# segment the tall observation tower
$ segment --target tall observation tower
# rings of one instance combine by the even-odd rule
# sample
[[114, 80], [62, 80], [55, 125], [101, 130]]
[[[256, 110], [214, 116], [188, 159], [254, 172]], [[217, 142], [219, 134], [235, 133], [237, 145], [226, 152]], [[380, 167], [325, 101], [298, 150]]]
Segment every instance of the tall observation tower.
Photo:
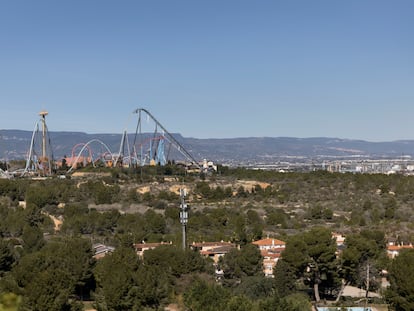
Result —
[[39, 116], [41, 116], [42, 134], [42, 149], [41, 162], [47, 162], [47, 153], [46, 142], [47, 144], [46, 133], [47, 128], [46, 125], [46, 117], [48, 114], [48, 112], [44, 110], [43, 109], [40, 113], [39, 111]]
[[53, 158], [52, 150], [50, 144], [50, 139], [46, 122], [47, 111], [43, 110], [39, 113], [40, 119], [36, 123], [32, 136], [27, 160], [25, 169], [23, 175], [27, 173], [32, 174], [39, 174], [44, 176], [51, 175], [52, 172]]

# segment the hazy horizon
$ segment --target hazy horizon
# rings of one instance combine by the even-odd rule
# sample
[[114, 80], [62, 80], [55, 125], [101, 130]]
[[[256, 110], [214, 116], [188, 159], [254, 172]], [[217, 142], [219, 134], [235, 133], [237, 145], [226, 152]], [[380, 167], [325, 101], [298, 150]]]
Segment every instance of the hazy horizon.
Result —
[[[384, 143], [391, 142], [410, 141], [414, 141], [414, 139], [381, 140], [377, 141], [372, 140], [368, 140], [357, 138], [338, 137], [328, 136], [311, 136], [307, 137], [287, 136], [246, 136], [224, 137], [202, 137], [204, 138], [183, 135], [182, 133], [172, 131], [171, 134], [177, 135], [181, 135], [183, 138], [192, 139], [209, 140], [207, 139], [216, 140], [246, 139], [252, 138], [259, 139], [263, 138], [264, 139], [268, 138], [273, 139], [284, 139], [282, 138], [291, 139], [304, 139], [302, 140], [311, 139], [331, 139], [335, 140], [352, 141], [361, 141], [371, 143]], [[78, 130], [49, 130], [49, 133], [77, 133], [89, 135], [122, 135], [122, 132], [104, 132], [100, 133], [96, 132], [89, 132]], [[33, 129], [31, 130], [19, 129], [0, 129], [0, 132], [5, 131], [22, 131], [26, 132], [33, 133]], [[146, 130], [145, 134], [152, 134], [154, 133]], [[134, 135], [134, 132], [127, 132], [128, 135]]]

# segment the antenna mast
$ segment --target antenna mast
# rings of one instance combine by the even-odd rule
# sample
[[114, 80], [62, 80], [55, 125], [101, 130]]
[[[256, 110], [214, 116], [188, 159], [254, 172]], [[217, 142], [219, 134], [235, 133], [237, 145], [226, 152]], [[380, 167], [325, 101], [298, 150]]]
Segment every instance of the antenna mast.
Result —
[[188, 211], [189, 207], [188, 206], [185, 202], [186, 190], [181, 188], [180, 191], [181, 204], [180, 205], [180, 221], [182, 225], [182, 245], [184, 251], [186, 248], [186, 228], [188, 221]]

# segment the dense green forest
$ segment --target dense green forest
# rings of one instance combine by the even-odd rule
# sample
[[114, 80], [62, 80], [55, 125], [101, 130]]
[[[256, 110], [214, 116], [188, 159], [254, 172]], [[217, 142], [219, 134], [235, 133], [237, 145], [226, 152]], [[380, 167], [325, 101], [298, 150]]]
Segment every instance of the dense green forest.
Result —
[[[84, 177], [0, 180], [0, 310], [84, 310], [86, 304], [100, 310], [163, 310], [168, 304], [180, 310], [310, 310], [312, 302], [329, 302], [333, 305], [345, 305], [352, 302], [336, 299], [346, 283], [366, 288], [367, 266], [370, 274], [369, 290], [378, 291], [383, 270], [387, 270], [390, 287], [382, 292], [383, 300], [396, 310], [414, 310], [414, 251], [406, 251], [392, 261], [386, 257], [386, 242], [390, 237], [402, 242], [414, 241], [414, 177], [399, 175], [338, 174], [319, 171], [308, 173], [280, 173], [219, 166], [218, 172], [213, 174], [192, 175], [173, 165], [140, 168], [135, 171], [119, 169], [89, 169]], [[224, 272], [224, 278], [218, 282], [212, 262], [198, 253], [181, 247], [181, 225], [179, 219], [179, 188], [187, 188], [190, 213], [188, 225], [188, 243], [206, 241], [229, 241], [239, 246], [223, 257], [219, 263]], [[251, 242], [268, 235], [288, 242], [274, 272], [274, 278], [265, 278], [262, 271], [262, 258], [258, 249]], [[142, 259], [136, 255], [133, 244], [143, 242], [172, 242], [147, 252]], [[93, 258], [93, 243], [101, 243], [115, 247], [115, 251], [98, 260]], [[346, 236], [346, 246], [339, 256], [331, 232], [340, 232]]]

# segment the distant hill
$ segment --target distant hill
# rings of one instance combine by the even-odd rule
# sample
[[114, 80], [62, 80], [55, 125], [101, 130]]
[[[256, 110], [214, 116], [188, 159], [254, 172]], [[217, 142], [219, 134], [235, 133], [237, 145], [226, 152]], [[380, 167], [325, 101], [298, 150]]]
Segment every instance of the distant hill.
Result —
[[[387, 142], [371, 142], [360, 140], [329, 138], [322, 137], [314, 138], [270, 137], [256, 137], [221, 139], [200, 139], [183, 137], [179, 134], [172, 134], [197, 160], [207, 159], [222, 163], [258, 161], [263, 162], [268, 162], [284, 160], [291, 158], [296, 159], [315, 159], [361, 157], [370, 158], [383, 158], [407, 156], [414, 156], [414, 140], [406, 140]], [[89, 134], [81, 132], [50, 132], [50, 139], [55, 159], [60, 159], [65, 155], [70, 156], [74, 146], [80, 143], [85, 143], [96, 138], [106, 144], [113, 153], [118, 153], [120, 146], [122, 134]], [[31, 143], [32, 132], [19, 130], [0, 130], [0, 159], [25, 159]], [[91, 145], [92, 149], [97, 153], [103, 153], [102, 147]], [[133, 135], [129, 134], [129, 143], [133, 144]], [[77, 153], [81, 148], [77, 148]]]

